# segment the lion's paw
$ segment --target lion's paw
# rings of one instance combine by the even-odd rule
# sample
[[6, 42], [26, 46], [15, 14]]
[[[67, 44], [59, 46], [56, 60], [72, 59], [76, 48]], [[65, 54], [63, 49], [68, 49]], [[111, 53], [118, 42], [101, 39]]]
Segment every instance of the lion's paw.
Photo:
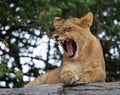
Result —
[[90, 81], [89, 77], [85, 74], [81, 73], [80, 72], [79, 77], [81, 82], [89, 83]]
[[79, 78], [77, 74], [71, 71], [66, 71], [62, 73], [60, 77], [61, 82], [67, 84], [73, 84], [78, 82]]

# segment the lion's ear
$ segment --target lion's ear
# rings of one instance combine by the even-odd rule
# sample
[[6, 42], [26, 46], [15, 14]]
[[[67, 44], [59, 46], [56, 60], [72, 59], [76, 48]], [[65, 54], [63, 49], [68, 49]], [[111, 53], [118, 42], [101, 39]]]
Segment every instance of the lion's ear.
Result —
[[59, 27], [59, 24], [62, 19], [59, 17], [55, 17], [54, 20], [54, 24], [53, 22], [55, 29], [58, 25]]
[[92, 25], [93, 19], [93, 14], [94, 13], [91, 12], [87, 13], [84, 17], [80, 18], [80, 22], [82, 26], [85, 26], [90, 27]]

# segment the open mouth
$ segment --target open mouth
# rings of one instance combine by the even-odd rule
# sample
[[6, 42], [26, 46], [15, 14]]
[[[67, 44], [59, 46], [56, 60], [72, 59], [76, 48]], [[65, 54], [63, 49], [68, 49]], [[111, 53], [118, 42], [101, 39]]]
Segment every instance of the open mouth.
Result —
[[66, 53], [68, 57], [72, 58], [75, 54], [77, 49], [77, 47], [75, 41], [70, 39], [66, 39], [68, 40], [61, 41], [61, 42]]

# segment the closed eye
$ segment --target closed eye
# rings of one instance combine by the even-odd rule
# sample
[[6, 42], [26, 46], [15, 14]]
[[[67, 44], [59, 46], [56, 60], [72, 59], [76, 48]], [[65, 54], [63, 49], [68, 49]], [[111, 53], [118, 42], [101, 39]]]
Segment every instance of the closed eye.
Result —
[[60, 33], [63, 32], [69, 32], [75, 29], [74, 27], [68, 26], [67, 25], [56, 29], [56, 31]]
[[62, 30], [65, 32], [69, 32], [75, 28], [73, 27], [67, 27]]

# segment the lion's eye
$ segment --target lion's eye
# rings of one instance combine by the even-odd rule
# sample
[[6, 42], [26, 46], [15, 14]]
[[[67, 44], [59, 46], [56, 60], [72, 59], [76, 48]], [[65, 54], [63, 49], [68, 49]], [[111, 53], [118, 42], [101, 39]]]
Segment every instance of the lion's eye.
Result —
[[67, 27], [63, 29], [63, 31], [70, 32], [72, 28], [73, 27]]

